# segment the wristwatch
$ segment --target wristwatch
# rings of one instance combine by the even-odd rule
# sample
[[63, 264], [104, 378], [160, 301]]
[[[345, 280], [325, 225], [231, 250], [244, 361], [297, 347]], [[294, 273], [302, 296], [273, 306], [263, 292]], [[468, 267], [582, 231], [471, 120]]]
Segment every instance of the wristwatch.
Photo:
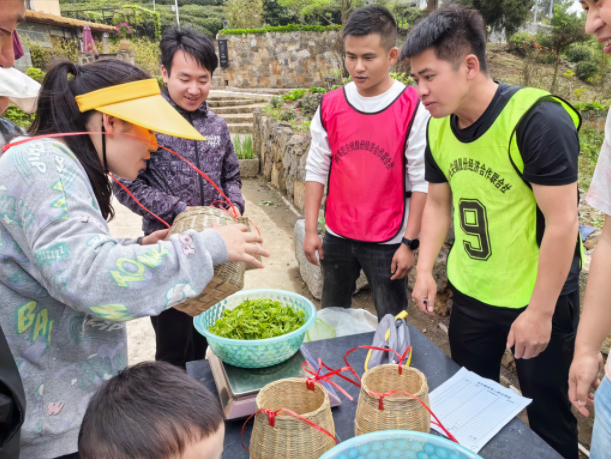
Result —
[[406, 245], [407, 247], [413, 251], [414, 251], [419, 248], [420, 242], [418, 238], [412, 239], [410, 239], [402, 238], [402, 243]]

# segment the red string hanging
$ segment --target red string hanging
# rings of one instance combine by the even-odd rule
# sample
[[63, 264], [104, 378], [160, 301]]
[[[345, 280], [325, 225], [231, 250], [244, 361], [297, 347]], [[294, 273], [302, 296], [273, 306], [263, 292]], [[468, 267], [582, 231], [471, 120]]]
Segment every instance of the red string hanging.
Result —
[[[318, 360], [318, 369], [316, 373], [308, 361], [303, 362], [302, 366], [305, 372], [313, 376], [310, 377], [306, 376], [301, 376], [306, 378], [306, 385], [307, 389], [312, 391], [315, 390], [314, 386], [316, 382], [322, 381], [327, 382], [336, 388], [350, 400], [353, 401], [353, 398], [342, 388], [334, 382], [330, 380], [331, 377], [336, 375], [349, 382], [359, 387], [359, 384], [340, 374], [341, 372], [353, 370], [350, 366], [345, 367], [335, 370], [333, 370], [325, 364], [324, 364], [320, 358]], [[320, 373], [323, 367], [330, 371], [322, 376]]]
[[401, 376], [403, 370], [402, 369], [402, 362], [408, 358], [412, 348], [411, 346], [408, 346], [402, 355], [392, 349], [388, 349], [370, 346], [362, 345], [351, 349], [344, 354], [344, 361], [351, 370], [360, 383], [361, 380], [357, 373], [355, 372], [353, 367], [349, 364], [347, 360], [347, 356], [358, 349], [368, 349], [380, 351], [385, 352], [391, 352], [395, 354], [398, 358], [398, 372]]
[[406, 391], [398, 390], [396, 391], [391, 391], [383, 394], [379, 394], [372, 391], [367, 391], [370, 395], [379, 397], [379, 410], [383, 412], [384, 408], [383, 399], [387, 396], [399, 393], [405, 394], [419, 402], [434, 418], [436, 422], [431, 423], [435, 425], [442, 429], [443, 431], [450, 440], [456, 443], [459, 443], [454, 436], [443, 426], [441, 422], [428, 406], [419, 398]]
[[266, 409], [259, 409], [246, 420], [242, 427], [241, 432], [241, 443], [243, 448], [247, 451], [250, 451], [244, 444], [244, 431], [247, 424], [255, 415], [259, 413], [264, 412], [268, 415], [268, 419], [270, 427], [275, 428], [275, 420], [278, 413], [282, 411], [303, 421], [315, 429], [321, 432], [330, 437], [339, 445], [339, 442], [330, 432], [298, 414], [290, 410], [282, 408], [274, 411]]

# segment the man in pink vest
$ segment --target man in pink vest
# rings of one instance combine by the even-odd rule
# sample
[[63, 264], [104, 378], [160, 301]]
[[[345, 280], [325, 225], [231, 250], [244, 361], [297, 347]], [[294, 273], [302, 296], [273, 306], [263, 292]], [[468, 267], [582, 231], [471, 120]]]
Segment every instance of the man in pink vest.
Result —
[[[416, 90], [390, 78], [390, 67], [397, 62], [396, 22], [387, 9], [373, 5], [354, 11], [343, 29], [346, 56], [345, 63], [353, 81], [344, 87], [325, 94], [311, 124], [312, 140], [306, 167], [306, 231], [304, 249], [308, 262], [321, 266], [323, 274], [322, 307], [351, 307], [357, 279], [363, 270], [373, 291], [374, 303], [380, 320], [387, 314], [395, 315], [408, 306], [407, 277], [414, 264], [414, 252], [418, 247], [421, 221], [428, 185], [424, 178], [424, 152], [426, 144], [426, 127], [430, 114], [420, 105]], [[319, 210], [327, 180], [328, 190], [325, 214], [326, 232], [322, 243], [317, 233]]]

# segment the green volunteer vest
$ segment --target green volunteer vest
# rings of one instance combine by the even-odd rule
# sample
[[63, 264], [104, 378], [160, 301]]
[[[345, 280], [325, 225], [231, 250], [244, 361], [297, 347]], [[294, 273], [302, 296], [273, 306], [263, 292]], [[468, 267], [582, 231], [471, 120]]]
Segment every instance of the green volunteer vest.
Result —
[[[450, 118], [431, 119], [428, 128], [428, 141], [433, 158], [446, 177], [452, 190], [454, 211], [455, 242], [447, 261], [448, 278], [457, 290], [484, 303], [495, 306], [518, 308], [528, 305], [533, 291], [537, 275], [539, 252], [537, 236], [537, 216], [538, 208], [533, 191], [522, 177], [524, 165], [517, 143], [516, 128], [520, 121], [539, 100], [546, 98], [560, 102], [570, 115], [578, 130], [581, 122], [580, 115], [570, 104], [541, 90], [523, 87], [515, 93], [489, 129], [476, 140], [465, 143], [458, 140], [452, 132]], [[581, 250], [581, 240], [575, 250]]]

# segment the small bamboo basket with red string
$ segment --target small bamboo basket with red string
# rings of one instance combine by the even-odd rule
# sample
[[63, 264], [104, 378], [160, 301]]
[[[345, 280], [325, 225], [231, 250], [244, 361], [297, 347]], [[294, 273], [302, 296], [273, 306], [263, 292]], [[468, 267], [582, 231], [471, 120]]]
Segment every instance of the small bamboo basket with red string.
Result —
[[[305, 381], [301, 378], [289, 378], [270, 383], [261, 390], [256, 398], [257, 412], [245, 422], [242, 432], [251, 418], [255, 416], [250, 448], [250, 459], [269, 459], [273, 458], [292, 459], [317, 459], [336, 445], [338, 441], [335, 437], [335, 427], [332, 415], [328, 392], [320, 381], [330, 383], [348, 398], [353, 400], [349, 394], [329, 378], [336, 375], [350, 381], [339, 373], [350, 370], [348, 367], [332, 370], [319, 359], [317, 372], [305, 361], [303, 365], [304, 370], [312, 376], [307, 376]], [[329, 371], [321, 376], [323, 367]]]
[[[194, 317], [205, 311], [214, 305], [240, 290], [244, 288], [244, 276], [247, 264], [243, 262], [229, 262], [215, 267], [213, 277], [201, 294], [196, 297], [174, 306], [174, 308]], [[179, 215], [174, 221], [166, 240], [175, 234], [181, 235], [188, 230], [192, 229], [200, 232], [212, 227], [213, 222], [222, 226], [235, 224], [237, 220], [226, 211], [211, 207], [196, 207], [187, 210]], [[242, 223], [251, 229], [247, 218], [238, 217], [238, 223]]]
[[[385, 430], [409, 430], [430, 433], [430, 425], [431, 415], [425, 407], [430, 407], [428, 395], [429, 390], [426, 378], [423, 373], [414, 368], [403, 366], [400, 374], [396, 364], [387, 364], [374, 367], [363, 375], [362, 382], [355, 419], [355, 437], [367, 433]], [[414, 395], [409, 397], [408, 393]]]
[[[336, 445], [335, 436], [335, 427], [331, 411], [328, 391], [320, 384], [314, 384], [313, 390], [308, 390], [303, 379], [297, 378], [290, 378], [271, 383], [262, 389], [256, 399], [257, 409], [263, 411], [256, 413], [250, 447], [250, 459], [282, 458], [287, 459], [317, 459]], [[326, 433], [312, 426], [312, 424], [326, 431]]]
[[359, 348], [391, 352], [395, 353], [398, 358], [398, 363], [379, 365], [367, 371], [361, 379], [351, 366], [352, 373], [361, 381], [361, 386], [355, 419], [355, 436], [373, 432], [388, 430], [406, 430], [430, 433], [431, 415], [434, 419], [433, 424], [440, 427], [450, 440], [457, 442], [450, 432], [446, 430], [430, 408], [429, 389], [426, 377], [421, 371], [402, 364], [411, 357], [412, 349], [409, 345], [402, 356], [393, 350], [368, 346], [360, 346], [349, 351], [345, 354], [344, 359], [348, 366], [347, 355]]

